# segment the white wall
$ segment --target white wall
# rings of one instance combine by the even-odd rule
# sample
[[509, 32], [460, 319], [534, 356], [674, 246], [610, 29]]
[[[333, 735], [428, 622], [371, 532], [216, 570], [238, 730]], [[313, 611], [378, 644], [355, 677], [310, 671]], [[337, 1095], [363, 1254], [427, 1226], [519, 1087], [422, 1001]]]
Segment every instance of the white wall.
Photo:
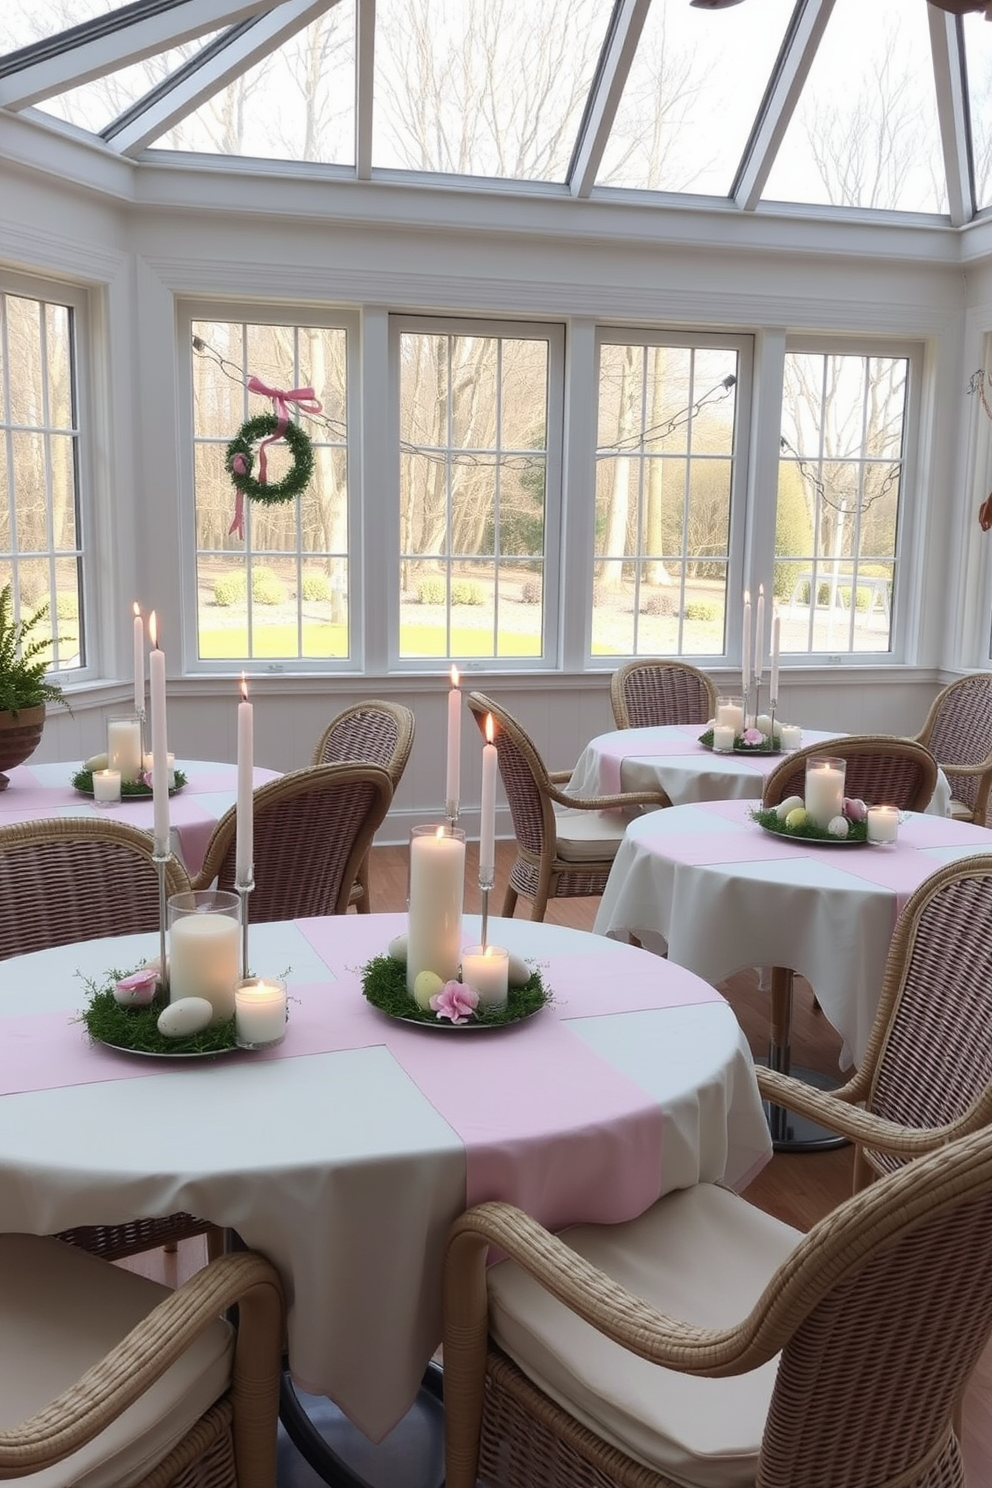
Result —
[[[941, 680], [980, 660], [987, 567], [973, 555], [974, 491], [989, 481], [987, 449], [976, 458], [973, 401], [963, 397], [968, 369], [992, 324], [992, 261], [962, 261], [958, 235], [923, 224], [887, 229], [865, 221], [816, 223], [793, 212], [753, 214], [603, 203], [342, 182], [301, 171], [289, 179], [258, 180], [238, 161], [211, 175], [133, 166], [17, 119], [0, 141], [0, 262], [92, 284], [102, 375], [95, 414], [101, 429], [93, 475], [100, 560], [101, 672], [127, 679], [130, 601], [137, 598], [163, 615], [170, 671], [178, 672], [180, 639], [169, 619], [179, 614], [180, 502], [190, 497], [177, 434], [183, 415], [176, 377], [175, 300], [191, 295], [506, 314], [763, 331], [855, 332], [920, 340], [926, 347], [924, 403], [916, 451], [922, 490], [907, 665], [789, 669], [783, 684], [784, 714], [811, 727], [913, 732]], [[285, 769], [303, 764], [326, 721], [339, 707], [365, 696], [389, 696], [414, 707], [419, 727], [413, 758], [389, 821], [398, 840], [411, 822], [438, 814], [443, 795], [444, 677], [357, 676], [328, 678], [261, 677], [252, 681], [258, 762]], [[610, 726], [607, 673], [479, 677], [478, 684], [520, 716], [553, 767], [569, 764], [588, 737]], [[180, 756], [234, 758], [236, 689], [233, 679], [175, 677], [170, 682], [170, 739]], [[74, 717], [53, 716], [38, 756], [76, 760], [101, 747], [106, 712], [130, 696], [125, 682], [98, 686], [74, 702]], [[478, 759], [466, 718], [463, 795], [469, 809], [478, 797]]]

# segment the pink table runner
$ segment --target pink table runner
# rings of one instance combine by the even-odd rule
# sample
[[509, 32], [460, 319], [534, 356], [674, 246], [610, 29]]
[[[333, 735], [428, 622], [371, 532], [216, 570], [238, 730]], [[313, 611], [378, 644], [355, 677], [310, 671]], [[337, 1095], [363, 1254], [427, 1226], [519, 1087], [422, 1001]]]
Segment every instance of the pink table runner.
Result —
[[615, 736], [604, 736], [591, 742], [589, 747], [595, 751], [599, 763], [600, 795], [618, 794], [622, 789], [621, 774], [623, 762], [628, 758], [646, 758], [689, 754], [694, 744], [704, 753], [697, 741], [703, 729], [698, 725], [687, 726], [683, 725], [665, 731], [664, 736], [656, 729], [624, 730]]

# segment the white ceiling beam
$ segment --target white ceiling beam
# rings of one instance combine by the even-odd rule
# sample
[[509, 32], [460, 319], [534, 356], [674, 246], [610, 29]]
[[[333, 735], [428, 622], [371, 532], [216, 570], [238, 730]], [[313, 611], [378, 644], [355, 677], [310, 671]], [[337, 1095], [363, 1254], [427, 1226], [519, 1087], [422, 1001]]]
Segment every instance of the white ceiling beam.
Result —
[[0, 78], [0, 106], [17, 110], [217, 29], [231, 25], [270, 9], [274, 0], [183, 0], [176, 6], [108, 32], [104, 27], [95, 36], [54, 52], [49, 48], [45, 56]]
[[928, 4], [930, 35], [938, 115], [948, 195], [948, 209], [952, 225], [959, 227], [972, 220], [975, 210], [971, 137], [961, 21], [949, 13]]
[[374, 55], [376, 11], [375, 0], [357, 0], [355, 65], [356, 73], [355, 106], [355, 161], [357, 179], [370, 181], [372, 172], [372, 143], [374, 88]]
[[613, 23], [587, 103], [569, 170], [567, 184], [573, 197], [586, 198], [591, 195], [650, 5], [650, 0], [619, 0], [613, 16]]
[[791, 27], [775, 71], [770, 80], [731, 190], [731, 197], [740, 209], [753, 212], [759, 202], [779, 148], [793, 116], [818, 47], [833, 8], [834, 0], [804, 0], [802, 8]]
[[271, 53], [323, 11], [333, 8], [340, 0], [285, 0], [277, 8], [262, 16], [228, 44], [219, 47], [199, 66], [195, 58], [178, 72], [175, 83], [167, 79], [101, 132], [101, 137], [124, 155], [135, 156], [196, 109], [211, 96]]

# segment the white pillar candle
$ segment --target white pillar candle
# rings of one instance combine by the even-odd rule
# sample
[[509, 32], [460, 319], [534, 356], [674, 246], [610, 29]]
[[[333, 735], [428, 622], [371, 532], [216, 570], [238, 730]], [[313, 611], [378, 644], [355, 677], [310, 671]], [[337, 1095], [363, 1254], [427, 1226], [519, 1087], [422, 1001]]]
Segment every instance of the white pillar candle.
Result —
[[144, 637], [143, 622], [138, 604], [135, 602], [133, 608], [134, 613], [133, 630], [134, 658], [133, 664], [134, 680], [134, 699], [135, 711], [141, 715], [144, 711], [145, 676], [144, 669]]
[[236, 882], [243, 886], [253, 883], [253, 707], [247, 700], [247, 688], [243, 674], [241, 685], [243, 699], [238, 705], [237, 756], [236, 852]]
[[867, 839], [871, 844], [892, 844], [897, 843], [900, 811], [895, 807], [882, 805], [869, 807], [867, 814]]
[[781, 623], [780, 615], [777, 608], [774, 613], [772, 624], [770, 673], [770, 702], [773, 707], [777, 705], [779, 686], [780, 632]]
[[715, 724], [713, 731], [713, 748], [715, 752], [733, 752], [735, 739], [735, 729], [729, 724]]
[[754, 674], [756, 682], [760, 685], [763, 673], [764, 639], [764, 596], [763, 585], [759, 585], [759, 589], [756, 610], [754, 660]]
[[729, 697], [719, 697], [717, 701], [715, 720], [716, 726], [728, 726], [732, 728], [735, 734], [742, 734], [744, 726], [744, 712], [742, 699]]
[[168, 787], [168, 779], [165, 662], [164, 652], [158, 645], [156, 613], [152, 612], [149, 621], [149, 635], [153, 649], [150, 655], [149, 662], [153, 767], [152, 780], [153, 802], [153, 834], [155, 855], [166, 856], [170, 850], [170, 817]]
[[476, 991], [479, 995], [480, 1006], [503, 1010], [507, 1006], [509, 956], [508, 949], [488, 944], [484, 947], [479, 945], [466, 948], [462, 955], [462, 982]]
[[170, 929], [169, 974], [170, 1001], [175, 1002], [187, 997], [200, 997], [210, 1002], [214, 1009], [212, 1023], [217, 1023], [233, 1016], [235, 1009], [235, 985], [239, 977], [240, 925], [234, 914], [192, 912], [173, 919]]
[[459, 675], [456, 666], [451, 667], [451, 687], [448, 694], [447, 713], [446, 806], [446, 816], [452, 821], [456, 819], [459, 811], [460, 777], [461, 696], [459, 686]]
[[109, 805], [119, 803], [121, 799], [121, 778], [119, 770], [108, 769], [92, 771], [94, 801], [100, 805]]
[[[175, 755], [170, 751], [167, 755], [167, 782], [170, 792], [175, 786]], [[154, 754], [150, 751], [143, 756], [143, 771], [147, 780], [153, 776], [154, 762]]]
[[745, 695], [750, 691], [751, 683], [750, 672], [751, 638], [751, 608], [749, 592], [745, 590], [744, 597], [742, 627], [742, 667], [743, 691]]
[[834, 817], [843, 814], [844, 791], [846, 767], [844, 760], [830, 757], [813, 757], [807, 763], [805, 782], [805, 808], [809, 816], [818, 827], [825, 828]]
[[136, 783], [142, 768], [142, 755], [140, 721], [131, 715], [125, 717], [109, 718], [107, 733], [107, 747], [108, 767], [119, 770], [122, 782]]
[[246, 978], [236, 983], [234, 992], [235, 1012], [235, 1037], [237, 1045], [247, 1048], [258, 1048], [277, 1044], [284, 1038], [286, 1029], [287, 998], [285, 984], [279, 979]]
[[802, 731], [800, 727], [791, 725], [782, 725], [780, 732], [780, 741], [782, 749], [786, 751], [793, 751], [799, 749], [802, 744]]
[[431, 970], [446, 981], [457, 976], [461, 950], [461, 925], [464, 895], [465, 859], [464, 833], [457, 829], [430, 826], [412, 828], [410, 845], [407, 962], [407, 987], [411, 994], [420, 971]]
[[493, 740], [494, 728], [492, 715], [488, 714], [486, 720], [486, 743], [483, 748], [481, 794], [479, 864], [479, 883], [484, 886], [491, 886], [495, 877], [495, 805], [498, 756]]

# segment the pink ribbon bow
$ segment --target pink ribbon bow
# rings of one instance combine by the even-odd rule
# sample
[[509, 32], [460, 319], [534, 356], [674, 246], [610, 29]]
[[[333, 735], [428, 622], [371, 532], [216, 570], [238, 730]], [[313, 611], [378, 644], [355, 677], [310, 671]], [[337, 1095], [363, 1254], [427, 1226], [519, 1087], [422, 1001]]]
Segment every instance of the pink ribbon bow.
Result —
[[[248, 390], [271, 398], [277, 422], [276, 430], [261, 442], [258, 448], [259, 484], [267, 484], [267, 446], [281, 438], [289, 421], [291, 412], [290, 404], [295, 404], [301, 411], [314, 414], [322, 412], [322, 404], [316, 399], [314, 388], [308, 387], [283, 390], [270, 387], [253, 375], [247, 383]], [[239, 539], [244, 540], [244, 493], [236, 487], [236, 507], [229, 533], [237, 533]], [[244, 474], [247, 466], [243, 456], [236, 456], [232, 464], [237, 473]]]

